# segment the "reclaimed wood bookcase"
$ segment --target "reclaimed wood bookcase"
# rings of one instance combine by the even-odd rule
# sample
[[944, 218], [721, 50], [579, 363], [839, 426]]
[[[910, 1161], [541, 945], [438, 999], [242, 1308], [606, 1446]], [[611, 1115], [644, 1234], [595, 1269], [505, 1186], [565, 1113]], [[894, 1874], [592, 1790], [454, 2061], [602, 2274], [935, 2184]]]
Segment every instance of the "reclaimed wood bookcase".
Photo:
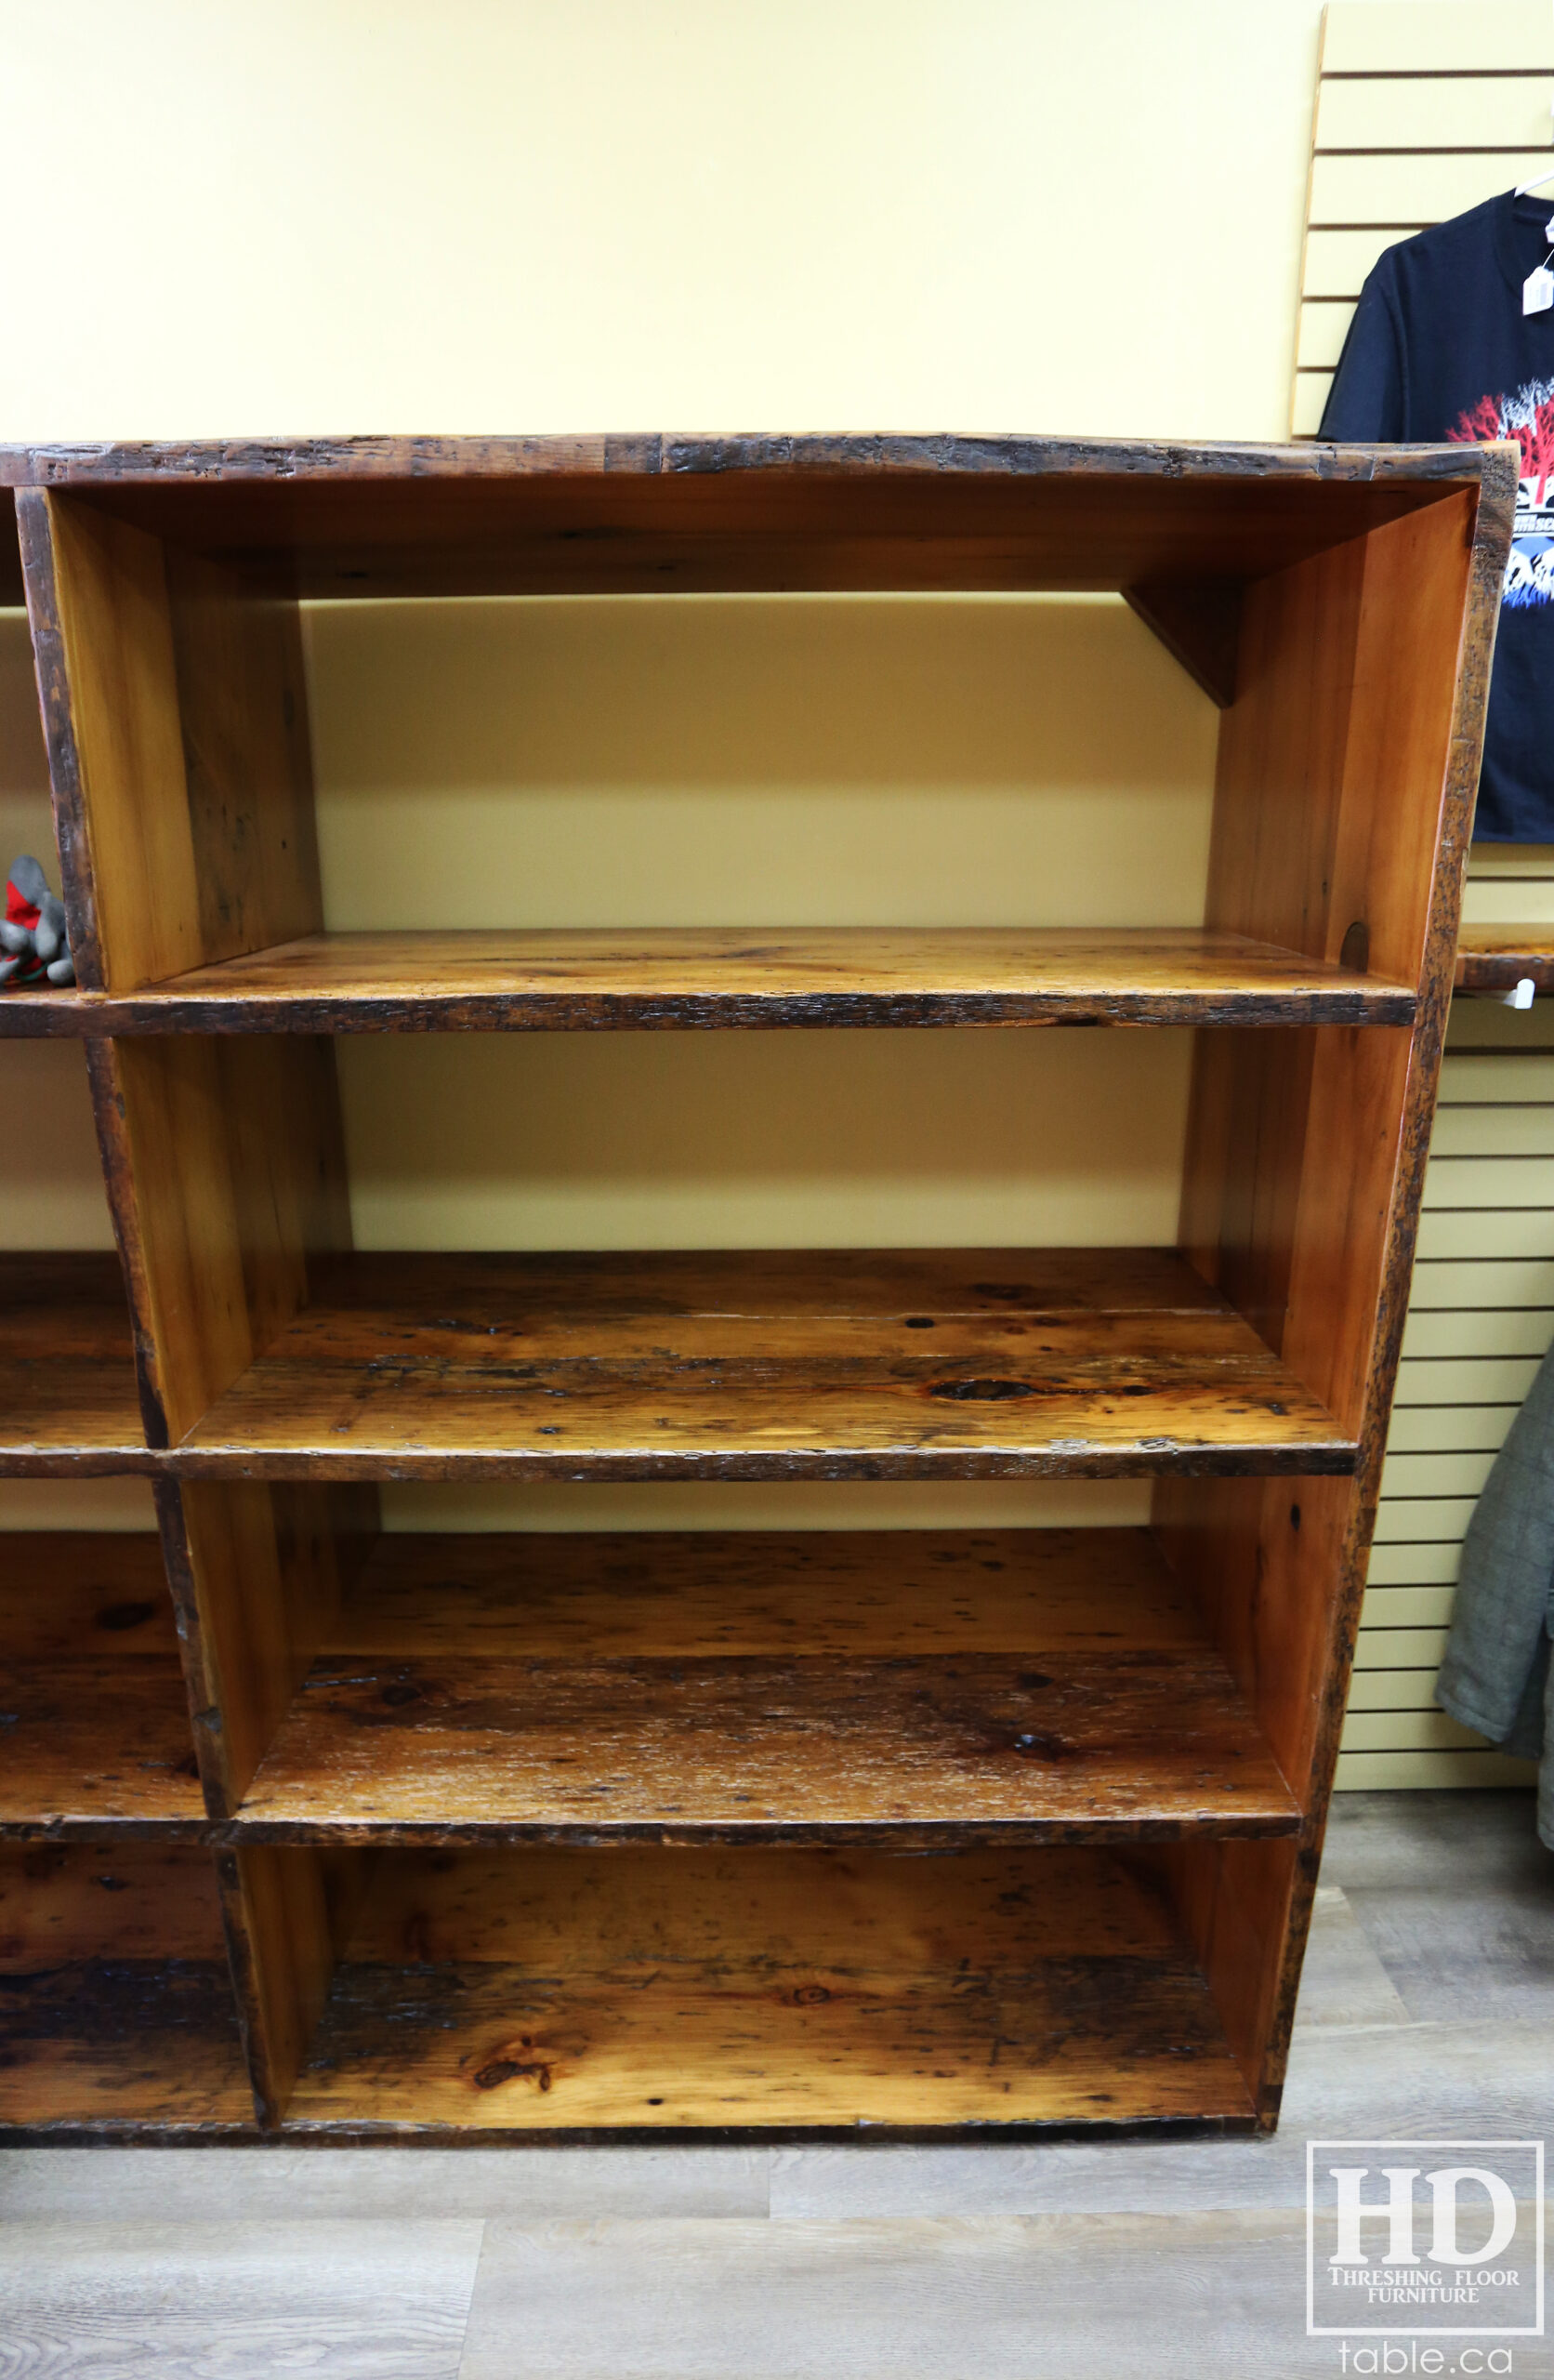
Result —
[[[120, 1257], [7, 1258], [0, 1345], [0, 1474], [151, 1475], [161, 1535], [11, 1539], [0, 1607], [7, 1702], [0, 1781], [0, 2118], [20, 2135], [416, 2135], [1178, 2123], [1242, 2131], [1274, 2124], [1376, 1503], [1446, 1007], [1515, 467], [1513, 450], [1149, 447], [1032, 440], [652, 438], [7, 451], [80, 987], [5, 998], [0, 1031], [83, 1040]], [[325, 932], [298, 608], [310, 597], [776, 590], [1118, 589], [1223, 710], [1203, 930], [1038, 931], [951, 931]], [[345, 1033], [858, 1026], [1197, 1028], [1178, 1246], [612, 1255], [354, 1253], [333, 1040]], [[1149, 1528], [467, 1536], [380, 1533], [383, 1481], [992, 1479], [1042, 1475], [1150, 1478]]]

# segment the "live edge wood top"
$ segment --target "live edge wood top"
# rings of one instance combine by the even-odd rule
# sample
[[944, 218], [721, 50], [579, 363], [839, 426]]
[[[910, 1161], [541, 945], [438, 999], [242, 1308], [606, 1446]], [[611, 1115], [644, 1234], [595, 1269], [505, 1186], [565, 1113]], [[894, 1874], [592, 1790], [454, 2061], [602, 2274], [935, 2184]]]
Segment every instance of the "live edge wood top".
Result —
[[755, 1855], [687, 1848], [666, 1853], [384, 1851], [376, 1859], [287, 2115], [286, 2130], [540, 2132], [603, 2128], [896, 2126], [1138, 2122], [1182, 2117], [1248, 2128], [1252, 2105], [1205, 1981], [1153, 1881], [1127, 1862], [1091, 1849], [968, 1851], [950, 1858], [770, 1849]]
[[311, 1270], [311, 1299], [162, 1461], [182, 1475], [270, 1478], [891, 1478], [1180, 1473], [1352, 1473], [1357, 1446], [1238, 1315], [1171, 1249], [506, 1255], [368, 1254], [321, 1260]]
[[191, 972], [123, 998], [90, 993], [20, 993], [0, 998], [0, 1034], [522, 1029], [1019, 1025], [1411, 1025], [1416, 1005], [1414, 991], [1234, 933], [1155, 929], [884, 928], [550, 930], [323, 933]]
[[0, 1476], [150, 1471], [155, 1462], [146, 1445], [136, 1382], [131, 1329], [118, 1258], [112, 1254], [0, 1254]]
[[171, 1601], [158, 1539], [151, 1534], [58, 1532], [7, 1534], [0, 1580], [0, 1836], [105, 1839], [203, 1837], [206, 1830]]
[[1205, 445], [1007, 436], [629, 435], [544, 439], [356, 439], [0, 448], [0, 483], [49, 488], [311, 596], [742, 590], [1130, 588], [1177, 585], [1241, 584], [1350, 540], [1440, 497], [1450, 484], [1491, 484], [1508, 501], [1515, 468], [1505, 448]]
[[1299, 1808], [1181, 1588], [1143, 1530], [770, 1535], [390, 1537], [380, 1540], [255, 1778], [231, 1832], [266, 1841], [814, 1842], [923, 1847], [971, 1843], [1296, 1833]]

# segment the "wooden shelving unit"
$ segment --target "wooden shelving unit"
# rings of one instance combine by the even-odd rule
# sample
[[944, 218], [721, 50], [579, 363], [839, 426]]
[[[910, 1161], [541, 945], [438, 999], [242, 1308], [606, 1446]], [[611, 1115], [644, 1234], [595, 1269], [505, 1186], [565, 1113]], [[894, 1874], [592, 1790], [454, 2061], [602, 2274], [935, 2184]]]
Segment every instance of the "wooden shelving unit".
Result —
[[[15, 496], [79, 988], [0, 1001], [0, 1033], [83, 1039], [121, 1258], [8, 1258], [0, 1283], [0, 1474], [151, 1473], [162, 1538], [17, 1540], [0, 1617], [7, 1683], [0, 1828], [0, 2118], [22, 2134], [541, 2135], [645, 2130], [1180, 2123], [1243, 2130], [1274, 2123], [1380, 1471], [1446, 1005], [1515, 460], [1512, 449], [1135, 448], [1034, 440], [620, 440], [10, 450], [0, 468]], [[1116, 588], [1224, 711], [1203, 928], [327, 932], [323, 924], [297, 604], [316, 595]], [[333, 1038], [350, 1032], [1070, 1026], [1197, 1028], [1178, 1247], [453, 1255], [355, 1253]], [[1152, 1479], [1149, 1528], [385, 1537], [376, 1490], [387, 1480], [972, 1480], [1051, 1475]]]

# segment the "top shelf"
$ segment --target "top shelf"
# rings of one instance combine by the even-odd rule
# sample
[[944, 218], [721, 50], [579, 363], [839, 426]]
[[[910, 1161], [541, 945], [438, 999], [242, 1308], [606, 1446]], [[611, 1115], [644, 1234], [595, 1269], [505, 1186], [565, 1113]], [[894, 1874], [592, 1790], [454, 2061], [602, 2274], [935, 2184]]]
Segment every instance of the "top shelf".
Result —
[[993, 1026], [1032, 1025], [1412, 1025], [1416, 1006], [1414, 990], [1238, 934], [1164, 930], [810, 928], [694, 929], [358, 932], [318, 934], [191, 972], [122, 998], [88, 993], [15, 993], [0, 999], [0, 1035], [343, 1032], [441, 1029], [553, 1030], [734, 1027]]
[[650, 434], [577, 439], [316, 441], [295, 443], [0, 448], [0, 484], [59, 487], [130, 523], [314, 598], [494, 594], [1148, 589], [1152, 584], [1231, 588], [1352, 539], [1484, 478], [1484, 449], [1460, 445], [1397, 449], [1152, 444], [1013, 437], [684, 437]]

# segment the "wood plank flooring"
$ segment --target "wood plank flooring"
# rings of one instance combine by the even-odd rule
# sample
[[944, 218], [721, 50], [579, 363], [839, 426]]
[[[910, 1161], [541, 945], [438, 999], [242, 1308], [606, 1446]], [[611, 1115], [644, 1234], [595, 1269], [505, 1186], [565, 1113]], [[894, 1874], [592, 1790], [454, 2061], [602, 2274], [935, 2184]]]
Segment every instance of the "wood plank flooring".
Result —
[[[1241, 2380], [1244, 2373], [1332, 2374], [1339, 2342], [1303, 2334], [1306, 2138], [1524, 2137], [1546, 2131], [1554, 2099], [1554, 1858], [1534, 1841], [1530, 1794], [1467, 1793], [1337, 1797], [1280, 2133], [1273, 2140], [1095, 2141], [1031, 2146], [582, 2149], [16, 2150], [0, 2155], [0, 2370], [123, 2378], [153, 2369], [177, 2380], [259, 2380], [290, 2370], [396, 2380]], [[1518, 2380], [1554, 2376], [1550, 2341], [1515, 2341]]]

